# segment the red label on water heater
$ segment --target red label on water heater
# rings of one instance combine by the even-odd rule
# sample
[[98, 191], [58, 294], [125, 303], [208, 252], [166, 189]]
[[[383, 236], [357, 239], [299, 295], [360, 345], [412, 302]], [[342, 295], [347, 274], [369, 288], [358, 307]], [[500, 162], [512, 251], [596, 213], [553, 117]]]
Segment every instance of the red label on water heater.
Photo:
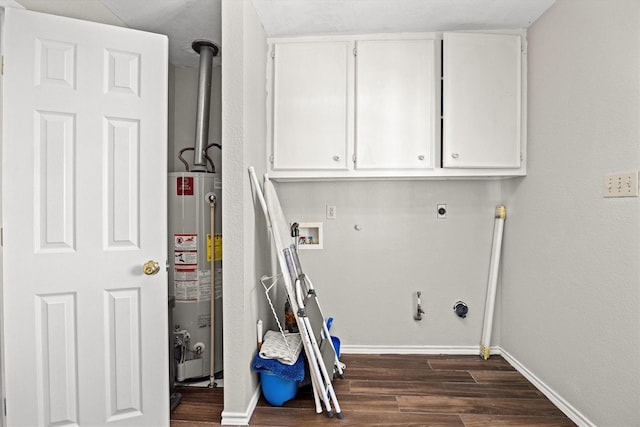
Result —
[[177, 177], [176, 185], [177, 195], [179, 196], [194, 195], [194, 181], [193, 177]]

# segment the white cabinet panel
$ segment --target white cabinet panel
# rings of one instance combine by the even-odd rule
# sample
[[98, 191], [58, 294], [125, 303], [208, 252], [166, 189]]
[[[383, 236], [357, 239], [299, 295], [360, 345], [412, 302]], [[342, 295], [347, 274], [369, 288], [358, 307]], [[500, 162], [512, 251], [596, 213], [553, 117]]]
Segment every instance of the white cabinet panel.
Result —
[[351, 43], [344, 41], [279, 43], [274, 45], [273, 89], [272, 166], [274, 170], [347, 170], [349, 158], [348, 147], [352, 138], [349, 131], [349, 102], [350, 96], [349, 75], [352, 62]]
[[521, 145], [522, 103], [521, 98], [522, 70], [521, 36], [517, 35], [498, 34], [445, 33], [443, 51], [443, 168], [519, 168], [521, 164]]
[[357, 42], [356, 71], [356, 169], [426, 169], [433, 167], [433, 149], [435, 141], [436, 93], [435, 60], [435, 40], [415, 39], [413, 40], [366, 40]]

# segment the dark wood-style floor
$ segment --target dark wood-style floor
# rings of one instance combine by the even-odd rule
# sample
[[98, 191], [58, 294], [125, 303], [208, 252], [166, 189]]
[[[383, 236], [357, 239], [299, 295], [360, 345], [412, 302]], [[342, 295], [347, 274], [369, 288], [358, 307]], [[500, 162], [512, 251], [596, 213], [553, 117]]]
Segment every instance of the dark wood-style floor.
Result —
[[[283, 407], [272, 407], [261, 397], [252, 417], [251, 426], [414, 426], [448, 426], [469, 427], [528, 426], [545, 427], [576, 426], [573, 422], [558, 409], [540, 392], [500, 356], [492, 356], [486, 361], [477, 356], [407, 355], [342, 355], [341, 359], [346, 365], [345, 380], [334, 380], [334, 388], [345, 419], [330, 419], [324, 414], [316, 414], [310, 388], [301, 388], [296, 398], [285, 403]], [[171, 427], [202, 427], [219, 425], [223, 406], [223, 389], [181, 388], [177, 390], [183, 394], [182, 402], [171, 416]]]

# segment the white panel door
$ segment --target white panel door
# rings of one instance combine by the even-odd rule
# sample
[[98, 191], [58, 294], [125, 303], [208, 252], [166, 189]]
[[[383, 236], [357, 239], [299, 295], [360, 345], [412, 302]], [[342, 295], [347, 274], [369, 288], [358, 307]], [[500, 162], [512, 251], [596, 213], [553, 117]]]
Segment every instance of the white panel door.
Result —
[[522, 112], [522, 63], [521, 40], [520, 35], [500, 34], [444, 33], [443, 53], [443, 167], [462, 168], [520, 168]]
[[272, 166], [274, 170], [346, 170], [348, 166], [348, 147], [352, 138], [349, 129], [349, 115], [350, 89], [349, 78], [352, 55], [349, 42], [344, 41], [326, 42], [281, 43], [274, 45], [275, 53], [273, 75], [273, 123]]
[[425, 169], [433, 167], [433, 155], [436, 137], [436, 95], [435, 40], [374, 40], [357, 42], [356, 75], [356, 169]]
[[[167, 328], [166, 221], [166, 185], [167, 41], [164, 36], [9, 8], [5, 16], [2, 143], [4, 343], [7, 426], [94, 425], [160, 426], [169, 424]], [[155, 275], [144, 275], [142, 265], [148, 260], [157, 260], [162, 267]]]

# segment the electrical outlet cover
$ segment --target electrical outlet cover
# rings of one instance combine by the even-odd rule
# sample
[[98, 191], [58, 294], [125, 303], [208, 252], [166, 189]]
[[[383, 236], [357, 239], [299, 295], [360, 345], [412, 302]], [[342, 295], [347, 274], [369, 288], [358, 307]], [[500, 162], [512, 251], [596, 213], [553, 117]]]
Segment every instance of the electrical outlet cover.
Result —
[[326, 205], [326, 218], [329, 219], [336, 219], [336, 214], [337, 216], [336, 210], [336, 206], [332, 205]]
[[632, 172], [606, 174], [604, 178], [603, 196], [606, 198], [631, 197], [638, 197], [639, 193], [638, 182], [638, 171]]

